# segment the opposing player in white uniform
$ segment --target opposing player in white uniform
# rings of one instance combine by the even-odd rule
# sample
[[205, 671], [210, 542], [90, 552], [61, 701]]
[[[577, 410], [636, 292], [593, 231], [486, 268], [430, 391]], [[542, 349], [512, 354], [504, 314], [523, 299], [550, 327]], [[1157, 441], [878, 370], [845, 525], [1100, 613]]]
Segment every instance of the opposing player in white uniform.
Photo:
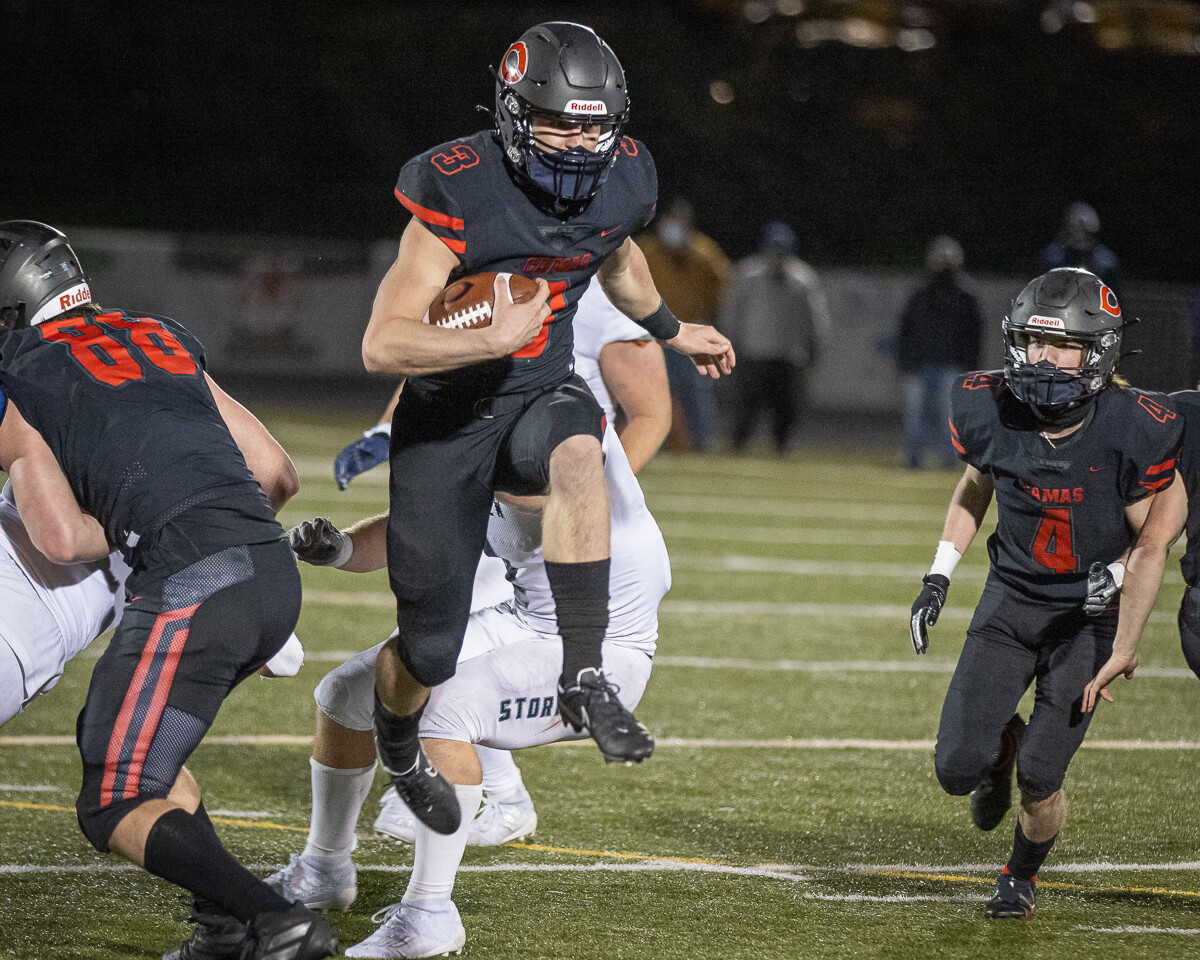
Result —
[[8, 482], [0, 493], [0, 725], [8, 721], [36, 696], [56, 686], [68, 662], [119, 619], [123, 602], [123, 584], [130, 571], [118, 553], [96, 563], [55, 564], [36, 549], [16, 508]]
[[[420, 957], [462, 948], [466, 935], [449, 895], [484, 787], [501, 798], [493, 807], [532, 805], [507, 750], [585, 736], [565, 729], [557, 712], [556, 685], [562, 660], [554, 606], [541, 555], [541, 513], [535, 497], [519, 502], [506, 498], [494, 505], [488, 533], [489, 550], [505, 560], [512, 583], [509, 601], [473, 611], [455, 677], [435, 690], [422, 718], [421, 735], [431, 760], [455, 786], [465, 816], [458, 832], [445, 837], [417, 824], [401, 803], [387, 802], [376, 826], [390, 819], [401, 833], [416, 837], [416, 865], [402, 904], [387, 909], [384, 925], [346, 955], [370, 957]], [[314, 749], [314, 814], [306, 851], [273, 878], [285, 895], [316, 906], [349, 905], [357, 891], [351, 854], [357, 817], [373, 779], [374, 751], [371, 743], [374, 661], [381, 645], [356, 656], [326, 677], [318, 688], [318, 745]], [[646, 685], [657, 635], [657, 605], [669, 587], [669, 566], [663, 539], [649, 512], [622, 443], [610, 427], [603, 442], [613, 527], [608, 630], [603, 649], [605, 674], [615, 681], [625, 707], [635, 707]], [[670, 420], [662, 355], [641, 330], [606, 304], [602, 297], [589, 311], [586, 298], [576, 319], [576, 367], [597, 396], [611, 422], [621, 419], [603, 379], [607, 379], [625, 416], [624, 429], [640, 467], [660, 445]], [[323, 521], [312, 521], [293, 532], [301, 558], [315, 545], [350, 570], [363, 571], [382, 566], [384, 521], [378, 517], [340, 535]], [[363, 767], [318, 777], [322, 756], [343, 766], [351, 755], [363, 760]], [[502, 814], [493, 818], [498, 829], [513, 831]], [[495, 784], [506, 776], [512, 781], [507, 791]]]

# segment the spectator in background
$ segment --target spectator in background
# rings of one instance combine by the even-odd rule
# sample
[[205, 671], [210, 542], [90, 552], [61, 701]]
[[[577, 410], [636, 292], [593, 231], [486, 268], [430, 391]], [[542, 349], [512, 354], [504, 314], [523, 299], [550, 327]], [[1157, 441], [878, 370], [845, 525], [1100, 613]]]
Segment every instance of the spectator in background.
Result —
[[949, 438], [950, 399], [954, 380], [960, 372], [977, 369], [980, 351], [981, 316], [977, 299], [969, 289], [962, 271], [964, 256], [961, 245], [951, 236], [938, 236], [928, 244], [926, 260], [929, 273], [924, 283], [909, 299], [900, 318], [897, 339], [897, 364], [906, 377], [904, 429], [907, 466], [911, 469], [921, 468], [923, 451], [931, 446], [938, 454], [943, 467], [952, 468], [958, 463]]
[[793, 228], [781, 222], [770, 222], [764, 228], [759, 252], [739, 262], [725, 295], [720, 316], [720, 329], [736, 329], [740, 332], [739, 361], [748, 365], [738, 391], [732, 442], [733, 450], [742, 450], [751, 434], [760, 411], [771, 411], [773, 442], [778, 453], [784, 453], [795, 425], [806, 406], [808, 371], [819, 359], [830, 328], [828, 305], [814, 270], [795, 254], [796, 238]]
[[1113, 290], [1118, 302], [1124, 304], [1124, 299], [1119, 261], [1112, 249], [1097, 241], [1100, 223], [1097, 211], [1087, 203], [1073, 202], [1065, 209], [1061, 230], [1057, 238], [1041, 250], [1037, 268], [1039, 273], [1062, 267], [1081, 267], [1097, 275]]
[[[656, 287], [682, 322], [713, 325], [730, 267], [729, 261], [715, 241], [695, 229], [693, 207], [685, 200], [677, 197], [658, 219], [655, 230], [638, 237], [637, 242], [644, 254]], [[681, 365], [668, 355], [666, 360], [673, 410], [672, 427], [666, 443], [669, 450], [704, 450], [714, 438], [717, 427], [717, 414], [712, 382], [709, 378], [698, 375], [695, 366], [686, 357]]]

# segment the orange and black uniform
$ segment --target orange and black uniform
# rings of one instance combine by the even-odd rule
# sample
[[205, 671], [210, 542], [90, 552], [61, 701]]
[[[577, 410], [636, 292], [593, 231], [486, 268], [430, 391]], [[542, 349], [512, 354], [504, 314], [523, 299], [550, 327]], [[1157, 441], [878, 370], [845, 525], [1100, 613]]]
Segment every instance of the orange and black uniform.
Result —
[[987, 542], [991, 568], [943, 707], [936, 751], [936, 770], [943, 788], [955, 795], [970, 793], [991, 764], [1001, 730], [1031, 683], [1037, 681], [1036, 703], [1018, 756], [1018, 785], [1027, 796], [1041, 800], [1060, 789], [1068, 763], [1083, 739], [1091, 715], [1079, 712], [1082, 691], [1111, 654], [1117, 619], [1116, 607], [1092, 620], [1082, 612], [1090, 564], [1115, 562], [1132, 543], [1134, 535], [1125, 516], [1126, 507], [1172, 483], [1183, 423], [1170, 399], [1162, 395], [1111, 386], [1095, 397], [1081, 426], [1067, 437], [1047, 441], [1030, 410], [1010, 393], [1000, 373], [968, 373], [957, 382], [952, 399], [951, 440], [961, 459], [992, 478], [998, 512], [997, 527]]
[[113, 639], [96, 666], [76, 731], [84, 765], [84, 780], [77, 807], [83, 832], [103, 851], [114, 827], [126, 813], [147, 799], [166, 796], [186, 758], [203, 737], [227, 692], [280, 649], [296, 623], [300, 599], [299, 576], [283, 530], [223, 421], [204, 376], [204, 348], [184, 327], [166, 318], [118, 312], [70, 315], [10, 334], [0, 342], [0, 385], [53, 451], [80, 505], [103, 525], [108, 540], [123, 552], [133, 571], [127, 582], [128, 602]]
[[450, 279], [485, 271], [504, 271], [548, 280], [552, 313], [534, 341], [511, 356], [406, 381], [392, 427], [388, 569], [397, 604], [400, 657], [413, 677], [430, 687], [452, 677], [468, 619], [474, 570], [483, 547], [494, 490], [540, 494], [548, 484], [550, 452], [567, 437], [584, 434], [601, 437], [601, 410], [582, 380], [573, 374], [572, 318], [579, 300], [601, 263], [652, 218], [657, 196], [657, 176], [646, 146], [626, 137], [622, 142], [607, 180], [591, 200], [570, 216], [555, 216], [513, 178], [493, 132], [483, 132], [429, 149], [403, 166], [394, 192], [402, 205], [459, 257], [460, 265]]

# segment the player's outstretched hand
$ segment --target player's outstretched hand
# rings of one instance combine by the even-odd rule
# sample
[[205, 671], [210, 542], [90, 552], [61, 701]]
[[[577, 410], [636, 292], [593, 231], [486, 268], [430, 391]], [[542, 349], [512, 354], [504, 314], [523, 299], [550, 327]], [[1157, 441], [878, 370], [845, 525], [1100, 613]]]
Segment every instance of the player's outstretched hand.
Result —
[[1127, 655], [1114, 652], [1095, 677], [1086, 687], [1082, 698], [1081, 711], [1085, 713], [1091, 712], [1101, 698], [1113, 703], [1113, 698], [1108, 689], [1109, 684], [1120, 675], [1131, 680], [1139, 662], [1136, 653]]
[[923, 578], [923, 589], [911, 608], [910, 637], [914, 650], [918, 655], [927, 652], [928, 642], [927, 626], [935, 625], [945, 601], [949, 586], [949, 579], [940, 574], [929, 574]]
[[736, 364], [735, 352], [729, 339], [717, 331], [714, 327], [703, 324], [681, 323], [679, 333], [666, 343], [675, 350], [691, 357], [697, 368], [698, 372], [716, 379], [723, 373], [729, 375]]
[[494, 303], [491, 324], [487, 329], [496, 342], [499, 356], [510, 356], [534, 340], [551, 312], [548, 302], [549, 290], [547, 282], [541, 278], [537, 278], [538, 294], [527, 302], [514, 303], [509, 290], [508, 278], [499, 273], [494, 282]]
[[380, 424], [344, 448], [336, 457], [334, 463], [334, 478], [339, 490], [344, 491], [351, 479], [387, 461], [389, 456], [390, 432], [390, 425]]
[[327, 518], [319, 517], [304, 521], [290, 530], [288, 535], [291, 546], [297, 558], [314, 565], [323, 566], [342, 566], [349, 557], [352, 547], [350, 537], [343, 533]]
[[1087, 583], [1087, 595], [1083, 604], [1084, 612], [1090, 617], [1097, 617], [1103, 614], [1120, 592], [1120, 588], [1111, 570], [1098, 560], [1090, 565]]

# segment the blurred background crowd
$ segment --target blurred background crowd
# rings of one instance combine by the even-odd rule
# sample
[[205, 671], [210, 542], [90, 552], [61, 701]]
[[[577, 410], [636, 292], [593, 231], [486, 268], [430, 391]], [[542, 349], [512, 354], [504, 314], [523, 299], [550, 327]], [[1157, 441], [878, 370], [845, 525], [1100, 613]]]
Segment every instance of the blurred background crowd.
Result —
[[958, 370], [1000, 365], [1000, 318], [1025, 281], [1054, 265], [1086, 265], [1117, 290], [1127, 316], [1138, 317], [1121, 370], [1137, 386], [1168, 390], [1194, 386], [1200, 371], [1200, 290], [1194, 222], [1199, 203], [1200, 4], [1178, 0], [594, 0], [590, 3], [483, 0], [156, 2], [0, 0], [7, 141], [0, 162], [0, 218], [34, 218], [65, 228], [106, 299], [177, 317], [205, 339], [218, 377], [281, 402], [378, 406], [393, 386], [366, 377], [358, 353], [372, 295], [408, 218], [391, 193], [401, 162], [435, 144], [490, 125], [474, 107], [492, 104], [490, 64], [531, 23], [554, 18], [584, 21], [608, 40], [624, 64], [631, 91], [630, 134], [649, 147], [660, 173], [659, 215], [640, 240], [665, 298], [682, 319], [719, 325], [739, 350], [738, 375], [713, 386], [679, 363], [671, 368], [675, 449], [785, 451], [806, 443], [857, 442], [887, 445], [912, 468], [949, 465], [944, 426], [946, 386]]

